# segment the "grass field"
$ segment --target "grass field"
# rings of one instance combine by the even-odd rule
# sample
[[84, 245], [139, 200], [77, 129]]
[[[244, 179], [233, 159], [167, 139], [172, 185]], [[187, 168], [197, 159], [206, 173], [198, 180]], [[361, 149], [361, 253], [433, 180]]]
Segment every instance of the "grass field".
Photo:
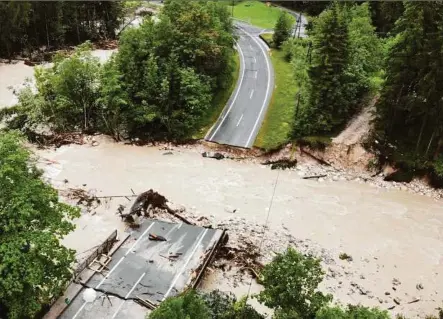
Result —
[[[247, 21], [253, 25], [256, 26], [267, 29], [273, 29], [277, 21], [281, 11], [281, 9], [277, 7], [273, 6], [267, 6], [266, 3], [261, 2], [257, 1], [244, 1], [235, 5], [233, 12], [234, 18]], [[232, 13], [232, 7], [230, 4], [229, 9]], [[293, 20], [295, 23], [295, 19], [291, 16], [290, 16]]]
[[240, 61], [239, 56], [236, 50], [231, 62], [234, 66], [232, 74], [232, 82], [228, 88], [219, 92], [215, 95], [213, 101], [212, 106], [207, 113], [203, 118], [199, 126], [200, 128], [197, 133], [192, 137], [195, 139], [200, 139], [204, 138], [207, 132], [216, 121], [230, 97], [236, 85], [240, 70]]
[[[261, 128], [255, 142], [255, 146], [268, 150], [274, 149], [289, 141], [294, 119], [295, 109], [295, 97], [298, 89], [293, 78], [291, 65], [287, 62], [282, 51], [273, 48], [270, 53], [275, 75], [275, 86], [270, 104]], [[272, 34], [261, 34], [262, 38], [268, 43], [272, 43]]]

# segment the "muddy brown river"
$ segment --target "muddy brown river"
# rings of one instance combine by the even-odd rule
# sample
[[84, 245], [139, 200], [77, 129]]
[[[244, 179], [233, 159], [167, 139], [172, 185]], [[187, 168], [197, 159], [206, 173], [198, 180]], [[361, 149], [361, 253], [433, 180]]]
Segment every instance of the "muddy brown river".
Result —
[[[332, 272], [323, 284], [323, 289], [332, 292], [337, 300], [343, 303], [360, 303], [387, 309], [394, 305], [393, 313], [403, 313], [411, 317], [424, 318], [425, 314], [434, 313], [443, 300], [443, 204], [427, 197], [400, 191], [388, 190], [354, 182], [320, 182], [300, 179], [295, 171], [273, 171], [266, 167], [252, 163], [229, 160], [219, 161], [202, 157], [197, 149], [178, 148], [172, 151], [173, 155], [162, 155], [166, 152], [155, 147], [141, 147], [117, 144], [100, 138], [100, 144], [94, 147], [87, 145], [72, 145], [53, 150], [38, 151], [47, 176], [57, 186], [62, 187], [65, 178], [70, 187], [84, 186], [100, 195], [125, 195], [153, 188], [163, 194], [171, 201], [182, 205], [198, 214], [229, 221], [232, 217], [243, 218], [246, 222], [263, 224], [266, 219], [274, 186], [277, 181], [274, 199], [270, 213], [268, 237], [278, 236], [281, 230], [286, 228], [295, 238], [306, 239], [329, 251], [336, 259]], [[80, 251], [92, 246], [94, 240], [99, 241], [113, 229], [124, 230], [121, 222], [115, 213], [118, 201], [113, 201], [92, 216], [86, 212], [77, 222], [78, 229], [66, 238], [66, 244]], [[342, 251], [353, 257], [353, 262], [339, 260], [338, 256]], [[393, 302], [396, 297], [400, 305]]]
[[[235, 218], [249, 224], [263, 224], [267, 217], [274, 185], [277, 182], [269, 220], [268, 241], [278, 237], [285, 247], [288, 243], [280, 235], [283, 230], [298, 238], [328, 251], [335, 259], [334, 264], [324, 264], [327, 275], [321, 288], [334, 294], [336, 300], [342, 303], [356, 303], [388, 309], [394, 306], [392, 314], [402, 313], [411, 318], [424, 318], [426, 314], [435, 313], [437, 307], [443, 306], [443, 204], [427, 197], [400, 191], [388, 190], [354, 182], [320, 182], [300, 179], [295, 171], [272, 171], [267, 167], [251, 163], [228, 160], [219, 161], [203, 158], [196, 149], [175, 149], [172, 155], [163, 155], [164, 151], [154, 147], [125, 146], [101, 139], [99, 146], [75, 145], [37, 152], [41, 157], [39, 164], [56, 188], [82, 187], [99, 195], [127, 195], [153, 188], [175, 203], [183, 205], [189, 210], [229, 224]], [[93, 213], [85, 213], [76, 222], [78, 228], [63, 241], [66, 245], [77, 250], [80, 256], [87, 255], [88, 249], [98, 244], [114, 230], [124, 231], [125, 227], [115, 213], [118, 204], [125, 203], [125, 199], [114, 199], [97, 208]], [[20, 89], [26, 77], [32, 77], [34, 69], [19, 62], [15, 64], [0, 64], [0, 107], [13, 105], [17, 101], [12, 89]], [[203, 284], [206, 289], [221, 288], [242, 295], [248, 290], [245, 285], [232, 285], [227, 276], [212, 274], [211, 279]], [[97, 50], [93, 53], [103, 61], [113, 52]], [[352, 256], [353, 262], [339, 260], [338, 255], [343, 252]], [[282, 245], [271, 250], [281, 251]], [[254, 285], [253, 291], [260, 289]]]

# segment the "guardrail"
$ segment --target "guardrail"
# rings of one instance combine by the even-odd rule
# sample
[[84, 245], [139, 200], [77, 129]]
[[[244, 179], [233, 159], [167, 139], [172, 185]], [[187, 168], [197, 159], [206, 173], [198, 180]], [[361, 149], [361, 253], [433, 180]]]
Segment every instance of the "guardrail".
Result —
[[99, 246], [83, 261], [78, 265], [74, 271], [74, 278], [78, 276], [83, 270], [87, 268], [90, 263], [97, 257], [104, 253], [108, 253], [116, 240], [117, 236], [117, 230], [114, 230], [108, 238]]

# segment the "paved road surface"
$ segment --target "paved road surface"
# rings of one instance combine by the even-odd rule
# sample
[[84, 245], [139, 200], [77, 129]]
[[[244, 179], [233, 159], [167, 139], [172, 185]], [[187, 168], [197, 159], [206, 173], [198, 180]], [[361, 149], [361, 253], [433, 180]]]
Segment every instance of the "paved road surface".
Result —
[[262, 29], [257, 28], [249, 25], [236, 22], [237, 31], [239, 38], [237, 45], [240, 57], [240, 73], [236, 88], [222, 113], [217, 121], [207, 134], [205, 139], [209, 141], [236, 146], [248, 148], [252, 147], [262, 124], [269, 103], [271, 98], [274, 85], [274, 76], [271, 62], [269, 58], [268, 48], [258, 36]]

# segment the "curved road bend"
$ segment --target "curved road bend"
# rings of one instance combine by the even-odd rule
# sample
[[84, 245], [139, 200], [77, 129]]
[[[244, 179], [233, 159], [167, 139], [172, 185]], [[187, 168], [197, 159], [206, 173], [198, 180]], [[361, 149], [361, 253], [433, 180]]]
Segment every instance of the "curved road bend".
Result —
[[257, 35], [263, 30], [248, 25], [236, 23], [237, 30], [239, 37], [237, 47], [240, 58], [240, 74], [236, 87], [223, 111], [217, 121], [204, 138], [209, 141], [241, 147], [249, 148], [253, 145], [262, 123], [271, 98], [274, 85], [274, 76], [271, 62], [267, 51], [267, 47]]

